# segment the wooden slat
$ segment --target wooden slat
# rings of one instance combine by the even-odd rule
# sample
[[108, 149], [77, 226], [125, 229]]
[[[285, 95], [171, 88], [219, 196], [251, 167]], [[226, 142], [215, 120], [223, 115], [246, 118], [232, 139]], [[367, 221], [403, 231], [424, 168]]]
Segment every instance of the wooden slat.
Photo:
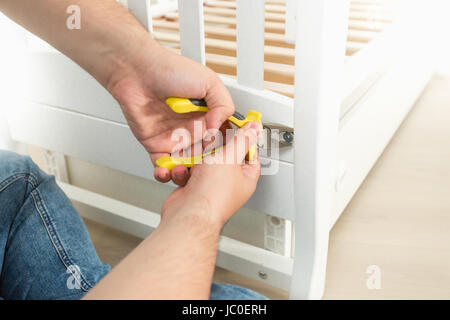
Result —
[[[227, 17], [235, 17], [236, 15], [236, 10], [231, 8], [221, 8], [211, 7], [205, 6], [204, 9], [205, 14], [215, 15]], [[285, 23], [285, 15], [280, 13], [266, 12], [265, 16], [265, 20], [268, 21], [281, 22]]]
[[[236, 40], [236, 30], [233, 28], [228, 28], [206, 24], [205, 27], [205, 36], [213, 38], [227, 40]], [[265, 32], [265, 44], [268, 45], [287, 47], [293, 48], [293, 45], [289, 44], [285, 42], [285, 38], [283, 34], [277, 33]], [[179, 26], [178, 22], [174, 21], [170, 21], [159, 19], [154, 21], [154, 25], [156, 30], [164, 30], [162, 29], [171, 30], [179, 30]]]
[[348, 24], [348, 28], [351, 29], [355, 30], [374, 31], [378, 31], [378, 32], [382, 30], [386, 27], [387, 24], [379, 21], [377, 22], [351, 20]]
[[[231, 1], [225, 1], [211, 0], [209, 1], [205, 1], [205, 5], [214, 7], [225, 8], [236, 8], [236, 3]], [[266, 12], [283, 13], [285, 12], [285, 7], [284, 5], [276, 4], [266, 4]]]
[[259, 89], [263, 89], [264, 75], [264, 48], [265, 8], [264, 0], [237, 0], [236, 21], [237, 22], [236, 29], [237, 36], [236, 40], [237, 50], [237, 80], [239, 84], [252, 88]]
[[[380, 21], [385, 22], [392, 22], [393, 18], [391, 14], [386, 13], [374, 12], [368, 12], [357, 10], [351, 10], [349, 15], [350, 20]], [[236, 10], [233, 8], [226, 8], [214, 7], [204, 6], [204, 12], [205, 14], [222, 16], [227, 17], [236, 17]], [[279, 13], [267, 12], [265, 18], [266, 21], [282, 22], [289, 21], [289, 19], [287, 19], [285, 14]], [[288, 8], [293, 4], [295, 7], [296, 0], [287, 0], [287, 8], [286, 14], [293, 12], [293, 11]]]
[[[376, 12], [383, 12], [387, 13], [391, 11], [389, 7], [389, 2], [385, 3], [370, 2], [358, 1], [352, 1], [350, 7], [350, 11]], [[237, 4], [233, 1], [213, 0], [205, 1], [205, 5], [218, 8], [222, 8], [235, 9]], [[285, 14], [286, 7], [285, 5], [277, 3], [266, 3], [266, 12], [281, 13]]]
[[352, 55], [360, 50], [364, 47], [364, 44], [360, 42], [348, 41], [347, 40], [346, 47], [346, 54], [348, 55]]
[[[265, 62], [264, 65], [265, 72], [264, 73], [264, 88], [292, 98], [294, 89], [293, 87], [294, 79], [294, 67], [290, 65]], [[208, 53], [206, 53], [206, 65], [219, 74], [222, 74], [230, 77], [235, 78], [236, 74], [236, 58], [231, 56], [226, 56]], [[178, 54], [181, 54], [178, 48], [170, 48], [170, 50]]]
[[[259, 88], [265, 88], [292, 97], [294, 92], [292, 88], [294, 75], [293, 62], [294, 44], [287, 43], [284, 31], [284, 20], [285, 14], [281, 13], [280, 3], [275, 3], [270, 0], [266, 0], [264, 8], [266, 9], [265, 16], [266, 29], [264, 33], [264, 55], [265, 61], [261, 63], [262, 67], [259, 74], [248, 70], [241, 74], [250, 77], [239, 84], [250, 85], [258, 78]], [[206, 64], [218, 73], [236, 77], [238, 60], [236, 56], [238, 44], [236, 42], [236, 28], [240, 26], [236, 21], [236, 1], [205, 1], [204, 29], [205, 37]], [[383, 11], [383, 6], [378, 6], [370, 2], [358, 1], [353, 1], [348, 28], [346, 50], [346, 54], [350, 56], [363, 49], [365, 45], [376, 37], [391, 21], [391, 17]], [[176, 33], [179, 32], [178, 13], [174, 11], [166, 14], [163, 19], [157, 19], [153, 21], [156, 39], [172, 47], [177, 47], [180, 40]], [[250, 59], [245, 63], [240, 64], [246, 69], [255, 70], [256, 59]], [[243, 46], [244, 50], [252, 51], [256, 46], [248, 45], [256, 38], [248, 37]], [[254, 58], [263, 51], [259, 49], [248, 55]], [[273, 4], [279, 12], [267, 11], [273, 8]], [[247, 0], [244, 5], [250, 6], [251, 0]], [[282, 0], [284, 9], [287, 3]], [[246, 31], [240, 32], [239, 33], [244, 35]], [[375, 8], [378, 11], [369, 11]], [[257, 34], [252, 30], [252, 35]]]
[[[204, 14], [204, 23], [222, 24], [236, 28], [236, 19], [233, 17], [224, 17], [212, 15], [208, 15]], [[285, 27], [284, 23], [274, 22], [269, 21], [265, 23], [265, 30], [270, 32], [279, 33], [284, 33]], [[164, 16], [166, 19], [174, 21], [178, 19], [178, 14], [175, 12], [169, 13]]]
[[[384, 29], [388, 24], [388, 23], [381, 21], [350, 20], [348, 27], [350, 31], [353, 30], [369, 31], [378, 32]], [[204, 18], [205, 23], [222, 24], [231, 27], [236, 28], [236, 19], [233, 17], [225, 17], [210, 15], [205, 15]], [[273, 22], [269, 21], [265, 23], [265, 31], [272, 33], [285, 33], [285, 23]], [[164, 16], [167, 20], [172, 21], [178, 20], [178, 13], [174, 12], [170, 12]]]
[[[264, 62], [265, 80], [275, 82], [290, 84], [294, 84], [294, 67], [290, 65], [285, 64], [281, 64], [270, 62]], [[236, 75], [236, 58], [231, 56], [226, 56], [214, 54], [207, 53], [206, 55], [207, 65], [211, 67], [215, 70], [221, 70], [217, 72], [228, 74]]]
[[[267, 61], [288, 64], [294, 64], [294, 49], [289, 48], [285, 48], [273, 46], [264, 46], [265, 61]], [[207, 52], [227, 55], [236, 56], [236, 42], [232, 41], [223, 40], [206, 38], [205, 40], [206, 50]], [[159, 41], [174, 42], [179, 42], [179, 35], [161, 32], [154, 31], [154, 35], [155, 39]]]
[[[227, 28], [215, 26], [207, 25], [205, 27], [205, 36], [210, 37], [226, 40], [232, 40], [236, 39], [236, 30], [231, 28]], [[374, 31], [354, 30], [348, 30], [348, 40], [358, 42], [368, 42], [376, 37], [376, 35], [379, 33]], [[265, 43], [268, 45], [280, 46], [293, 48], [295, 46], [285, 42], [285, 37], [283, 34], [275, 33], [265, 32]], [[161, 19], [153, 20], [153, 24], [156, 30], [179, 30], [179, 26], [178, 22], [174, 21], [169, 21]]]
[[391, 14], [381, 13], [376, 12], [374, 13], [359, 11], [351, 11], [349, 16], [350, 20], [374, 21], [378, 21], [383, 22], [390, 23], [393, 21], [393, 17]]
[[180, 37], [181, 51], [183, 55], [196, 61], [203, 64], [205, 63], [205, 49], [203, 9], [203, 0], [178, 0], [180, 31]]

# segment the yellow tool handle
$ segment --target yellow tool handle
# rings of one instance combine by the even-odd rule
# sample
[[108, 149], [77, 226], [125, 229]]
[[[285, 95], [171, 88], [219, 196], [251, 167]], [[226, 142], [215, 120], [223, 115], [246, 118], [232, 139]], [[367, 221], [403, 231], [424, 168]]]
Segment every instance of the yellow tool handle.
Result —
[[[208, 112], [209, 109], [204, 100], [171, 97], [166, 100], [167, 105], [176, 113], [202, 112]], [[238, 127], [243, 127], [247, 123], [252, 121], [256, 121], [261, 122], [262, 114], [254, 110], [250, 110], [245, 117], [237, 112], [236, 112], [227, 119]]]
[[[171, 97], [166, 100], [167, 105], [176, 113], [204, 112], [208, 112], [209, 108], [204, 100]], [[215, 152], [221, 148], [221, 147], [210, 152], [195, 156], [187, 157], [180, 157], [178, 158], [167, 156], [157, 159], [156, 164], [159, 167], [163, 167], [172, 170], [177, 165], [183, 165], [189, 168], [196, 164], [201, 163], [203, 158]], [[238, 127], [242, 127], [247, 123], [253, 121], [261, 122], [262, 114], [256, 111], [250, 110], [245, 117], [236, 112], [232, 116], [227, 119]], [[246, 158], [248, 161], [252, 161], [256, 151], [255, 145], [250, 148]]]

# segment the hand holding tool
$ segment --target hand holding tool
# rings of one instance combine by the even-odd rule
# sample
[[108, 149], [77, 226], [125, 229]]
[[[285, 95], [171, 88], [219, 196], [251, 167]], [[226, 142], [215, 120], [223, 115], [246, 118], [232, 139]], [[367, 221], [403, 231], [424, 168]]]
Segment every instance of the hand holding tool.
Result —
[[[205, 100], [170, 97], [166, 101], [167, 105], [176, 113], [203, 112], [208, 112], [209, 110]], [[195, 156], [187, 157], [180, 157], [178, 158], [167, 156], [157, 159], [156, 164], [159, 167], [164, 167], [172, 170], [177, 165], [183, 165], [189, 168], [196, 164], [200, 163], [203, 158], [217, 151], [221, 147], [215, 149], [212, 151]], [[262, 122], [261, 121], [262, 114], [256, 111], [250, 110], [245, 117], [236, 111], [228, 120], [240, 128], [249, 122], [254, 121]], [[256, 150], [255, 146], [252, 146], [249, 150], [247, 157], [248, 161], [252, 161]]]

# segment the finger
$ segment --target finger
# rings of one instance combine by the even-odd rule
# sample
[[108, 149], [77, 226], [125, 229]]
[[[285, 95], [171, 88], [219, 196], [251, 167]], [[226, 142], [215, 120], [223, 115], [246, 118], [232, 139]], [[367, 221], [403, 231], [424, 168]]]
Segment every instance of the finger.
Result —
[[218, 76], [214, 73], [212, 73], [211, 77], [205, 98], [204, 98], [210, 110], [205, 116], [207, 129], [219, 129], [222, 125], [234, 112], [235, 108], [231, 96], [228, 91]]
[[[243, 127], [237, 130], [232, 140], [228, 144], [227, 142], [224, 152], [228, 160], [232, 158], [239, 163], [243, 161], [250, 148], [256, 144], [258, 135], [262, 130], [262, 125], [258, 122], [254, 121], [248, 123]], [[230, 152], [234, 156], [231, 158]]]
[[156, 160], [162, 157], [170, 155], [166, 153], [150, 153], [150, 158], [154, 166], [154, 178], [158, 181], [164, 183], [170, 181], [171, 177], [170, 170], [166, 168], [158, 167], [156, 165]]
[[190, 119], [176, 120], [166, 120], [166, 124], [167, 128], [159, 134], [146, 139], [142, 139], [141, 142], [149, 152], [158, 153], [172, 153], [187, 148], [197, 141], [201, 141], [206, 131], [206, 124], [204, 116], [199, 115]]
[[187, 182], [189, 179], [189, 173], [188, 168], [182, 165], [178, 165], [174, 167], [171, 172], [171, 177], [174, 183], [180, 186], [184, 186]]
[[161, 167], [155, 167], [154, 172], [154, 176], [157, 181], [164, 183], [169, 182], [171, 178], [171, 174], [169, 169]]
[[243, 177], [244, 175], [246, 183], [245, 186], [247, 188], [249, 188], [249, 192], [252, 193], [255, 191], [260, 175], [260, 161], [258, 151], [257, 153], [256, 151], [254, 160], [250, 163], [245, 163], [241, 166]]
[[254, 157], [254, 161], [248, 162], [245, 163], [242, 167], [243, 170], [245, 175], [251, 180], [257, 181], [260, 175], [260, 160], [259, 153], [260, 152], [256, 151]]

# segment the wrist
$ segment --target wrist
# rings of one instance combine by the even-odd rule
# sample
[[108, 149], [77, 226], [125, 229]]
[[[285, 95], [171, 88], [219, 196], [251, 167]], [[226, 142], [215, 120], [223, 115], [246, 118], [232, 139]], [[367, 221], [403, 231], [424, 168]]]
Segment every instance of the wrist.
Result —
[[[148, 61], [153, 62], [157, 60], [156, 56], [162, 49], [156, 41], [144, 30], [140, 30], [126, 40], [122, 41], [119, 40], [116, 47], [108, 52], [106, 61], [107, 69], [103, 81], [100, 81], [105, 88], [114, 95], [114, 88], [122, 79], [130, 78], [139, 79], [139, 75], [145, 72], [144, 67], [149, 69]], [[122, 37], [127, 37], [126, 34]]]
[[164, 204], [161, 214], [161, 223], [172, 224], [170, 223], [182, 224], [188, 226], [190, 230], [197, 230], [197, 232], [205, 232], [211, 235], [219, 235], [226, 222], [219, 218], [218, 212], [215, 212], [211, 206], [207, 198], [202, 199], [195, 199], [195, 201], [190, 201], [187, 199], [179, 206], [169, 205], [168, 207]]

